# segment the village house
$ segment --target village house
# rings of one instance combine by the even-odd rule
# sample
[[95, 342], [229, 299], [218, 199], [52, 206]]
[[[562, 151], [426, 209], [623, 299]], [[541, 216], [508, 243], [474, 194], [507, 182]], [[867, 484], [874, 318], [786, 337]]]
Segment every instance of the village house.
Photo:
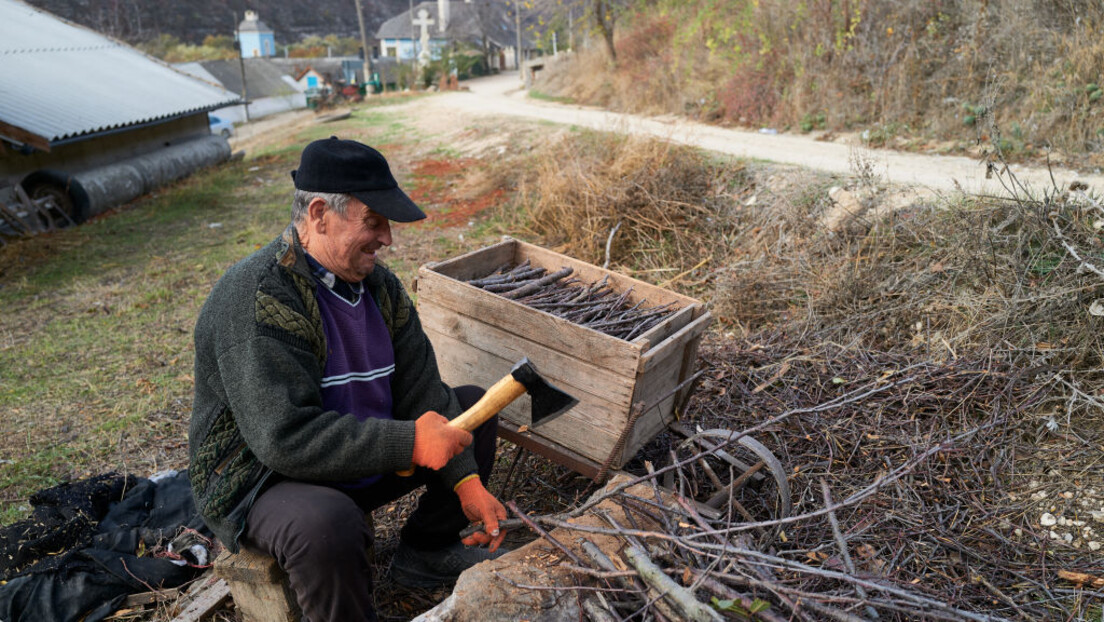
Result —
[[332, 87], [329, 81], [320, 73], [311, 66], [299, 72], [295, 77], [296, 83], [303, 92], [310, 93], [322, 92]]
[[247, 10], [244, 15], [244, 19], [239, 23], [235, 38], [239, 44], [241, 58], [271, 57], [276, 55], [276, 47], [274, 31], [262, 22], [255, 11]]
[[[487, 61], [487, 69], [493, 71], [517, 69], [516, 59], [517, 39], [516, 20], [509, 3], [489, 0], [470, 0], [458, 1], [438, 0], [415, 4], [411, 9], [384, 22], [377, 31], [376, 37], [380, 42], [380, 55], [382, 60], [394, 62], [411, 62], [416, 59], [421, 66], [441, 58], [444, 50], [467, 46], [471, 49], [484, 51]], [[535, 46], [523, 30], [521, 42], [523, 60], [534, 51]]]

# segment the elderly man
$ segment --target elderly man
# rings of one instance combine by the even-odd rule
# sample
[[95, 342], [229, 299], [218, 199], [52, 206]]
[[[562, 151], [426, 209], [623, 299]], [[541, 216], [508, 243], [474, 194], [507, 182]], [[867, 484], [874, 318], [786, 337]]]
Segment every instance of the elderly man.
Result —
[[[190, 475], [198, 509], [219, 539], [234, 552], [240, 545], [272, 555], [285, 570], [304, 614], [313, 622], [375, 620], [367, 545], [374, 539], [363, 515], [424, 484], [418, 506], [403, 527], [391, 567], [392, 578], [402, 585], [428, 587], [451, 582], [467, 567], [493, 557], [506, 534], [497, 528], [506, 510], [484, 487], [493, 465], [496, 419], [471, 433], [445, 425], [482, 396], [482, 389], [472, 386], [449, 388], [440, 378], [434, 355], [411, 301], [397, 277], [377, 260], [377, 252], [392, 243], [391, 221], [408, 222], [426, 217], [398, 186], [383, 156], [367, 145], [334, 137], [309, 143], [293, 176], [295, 188], [291, 223], [282, 236], [229, 269], [212, 290], [195, 328], [195, 397], [190, 432]], [[458, 534], [470, 521], [483, 523], [483, 530], [461, 542]], [[395, 471], [417, 466], [413, 477], [396, 476]]]

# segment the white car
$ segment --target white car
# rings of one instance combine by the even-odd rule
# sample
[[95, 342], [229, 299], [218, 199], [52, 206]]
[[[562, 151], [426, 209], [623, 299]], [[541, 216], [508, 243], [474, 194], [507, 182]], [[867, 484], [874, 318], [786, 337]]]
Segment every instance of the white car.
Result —
[[234, 133], [234, 126], [232, 122], [214, 115], [209, 115], [209, 125], [211, 133], [223, 136], [225, 138], [229, 139]]

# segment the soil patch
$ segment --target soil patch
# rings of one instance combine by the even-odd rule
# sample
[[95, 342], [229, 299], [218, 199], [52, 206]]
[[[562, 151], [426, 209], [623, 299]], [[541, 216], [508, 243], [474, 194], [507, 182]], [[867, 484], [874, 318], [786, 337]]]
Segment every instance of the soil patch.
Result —
[[476, 184], [466, 183], [468, 171], [482, 164], [472, 158], [456, 159], [426, 159], [415, 162], [412, 167], [413, 190], [408, 193], [415, 202], [428, 208], [426, 226], [444, 228], [471, 225], [472, 219], [488, 208], [498, 205], [506, 195], [503, 188], [490, 188]]

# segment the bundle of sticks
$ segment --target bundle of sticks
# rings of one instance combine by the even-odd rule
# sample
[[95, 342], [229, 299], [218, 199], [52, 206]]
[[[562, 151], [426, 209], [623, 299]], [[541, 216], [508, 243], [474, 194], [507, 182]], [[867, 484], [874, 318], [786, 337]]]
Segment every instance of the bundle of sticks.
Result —
[[628, 341], [638, 337], [657, 325], [677, 310], [674, 302], [648, 308], [646, 298], [629, 305], [632, 286], [619, 294], [610, 286], [608, 274], [596, 283], [585, 283], [571, 276], [575, 271], [568, 266], [550, 273], [544, 268], [533, 266], [528, 259], [515, 266], [502, 266], [489, 275], [467, 281], [471, 285], [568, 320], [576, 324]]

